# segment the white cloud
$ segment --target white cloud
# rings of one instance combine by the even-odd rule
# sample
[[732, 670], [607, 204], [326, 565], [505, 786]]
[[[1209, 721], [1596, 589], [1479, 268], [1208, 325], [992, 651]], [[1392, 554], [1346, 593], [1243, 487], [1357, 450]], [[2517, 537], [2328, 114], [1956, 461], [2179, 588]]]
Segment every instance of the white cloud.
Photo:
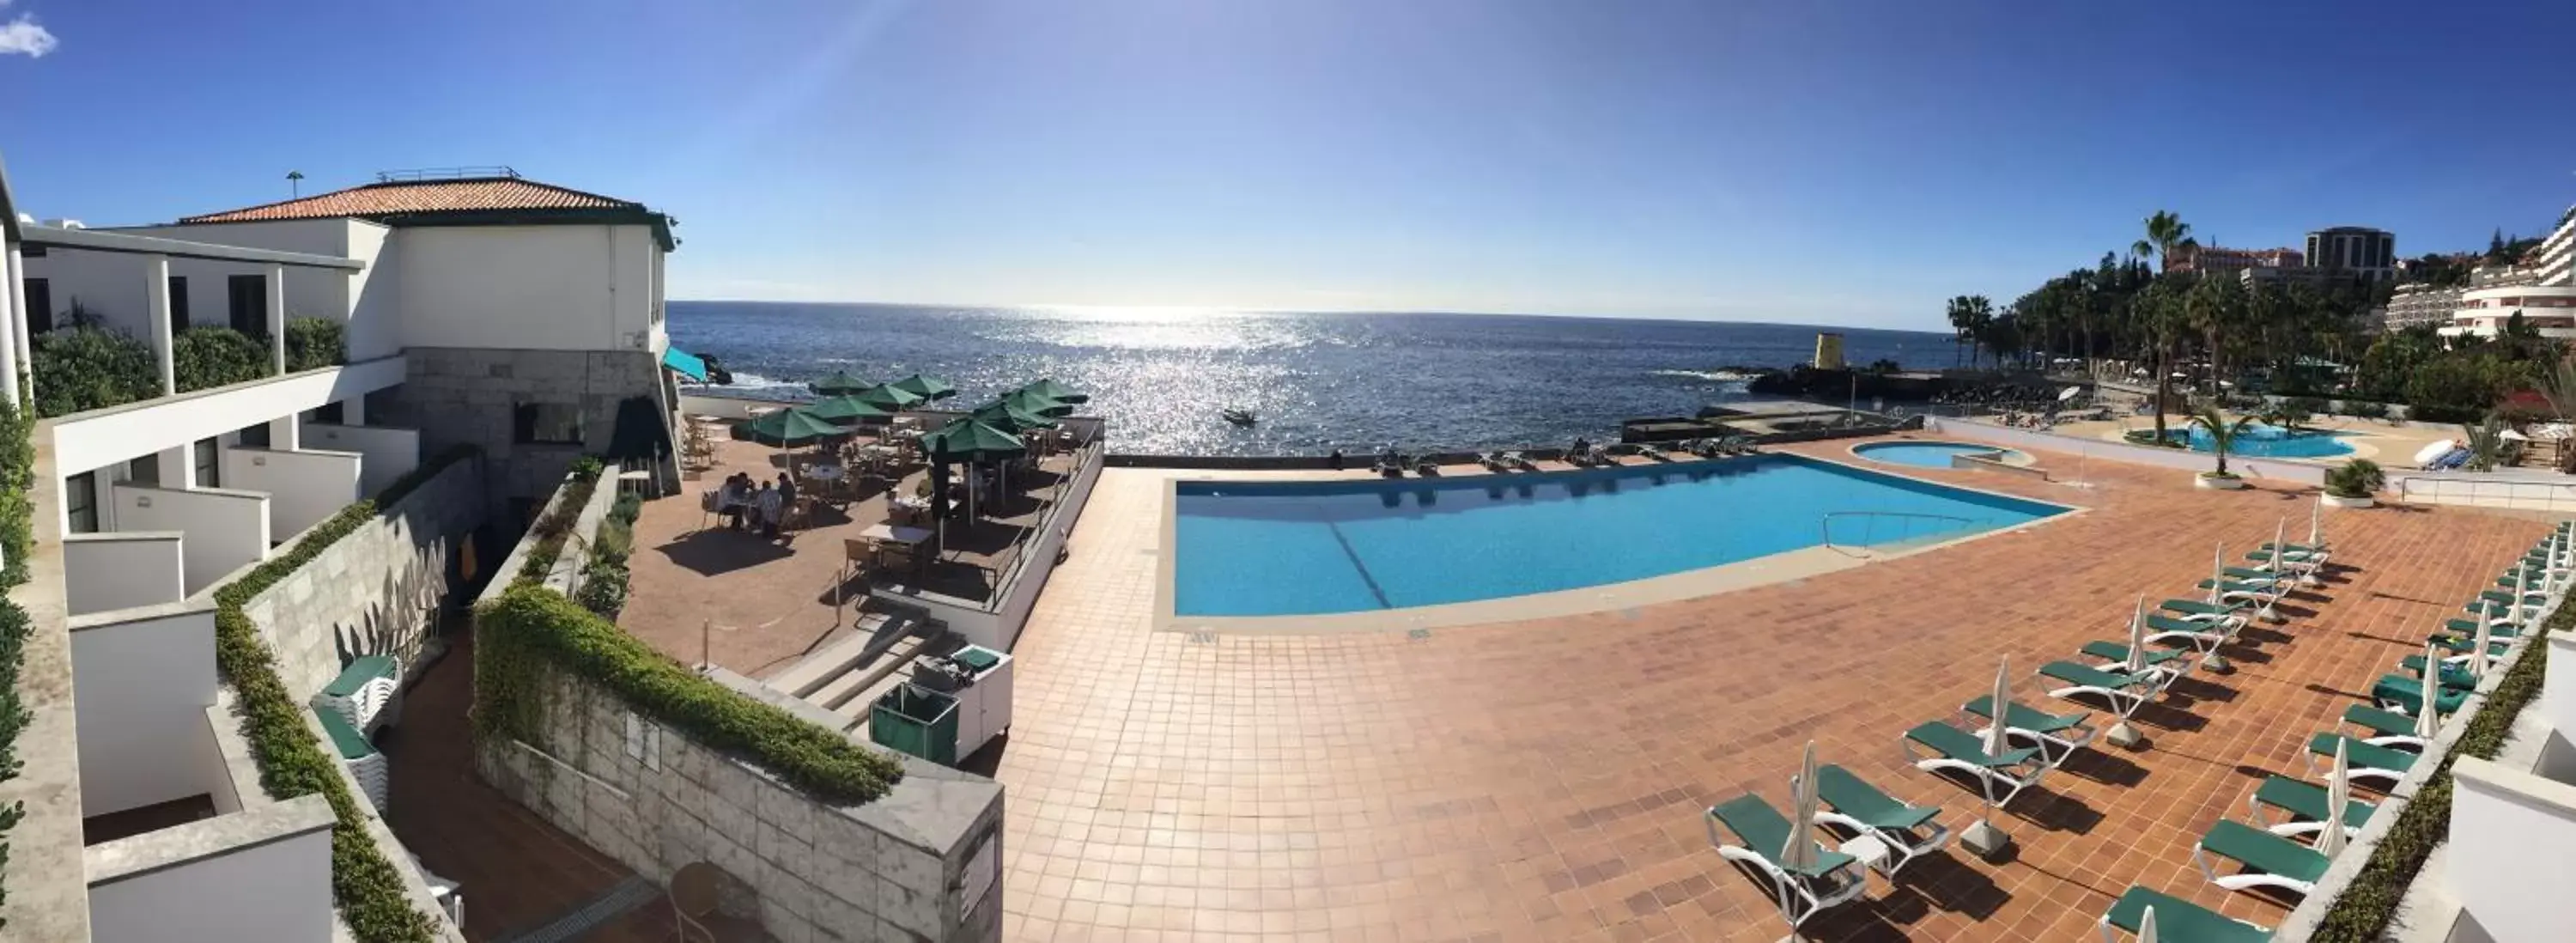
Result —
[[[58, 39], [42, 26], [37, 24], [32, 14], [21, 14], [15, 19], [0, 25], [0, 55], [22, 54], [40, 58], [58, 47]], [[0, 0], [0, 7], [7, 7], [11, 0]]]

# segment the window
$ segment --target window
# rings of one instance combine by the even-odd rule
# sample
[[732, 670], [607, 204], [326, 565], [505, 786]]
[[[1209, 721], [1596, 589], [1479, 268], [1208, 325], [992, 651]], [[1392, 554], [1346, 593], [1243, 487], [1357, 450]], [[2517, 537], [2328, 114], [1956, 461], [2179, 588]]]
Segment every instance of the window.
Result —
[[197, 487], [206, 488], [221, 487], [219, 455], [220, 450], [218, 441], [212, 437], [196, 441], [192, 447], [192, 461], [195, 471], [195, 483]]
[[145, 456], [128, 461], [126, 480], [135, 484], [156, 486], [160, 484], [158, 456]]
[[71, 476], [65, 480], [65, 500], [70, 532], [75, 533], [97, 533], [99, 529], [96, 502], [95, 472]]
[[267, 332], [267, 281], [264, 275], [231, 275], [227, 281], [229, 324], [235, 331], [258, 336], [265, 336]]
[[236, 435], [238, 444], [245, 447], [260, 448], [268, 448], [271, 444], [268, 425], [264, 423], [241, 428]]
[[33, 335], [47, 332], [53, 329], [54, 311], [49, 281], [43, 278], [25, 278], [23, 282], [23, 301], [25, 305], [29, 333]]
[[579, 445], [584, 442], [581, 411], [578, 406], [558, 403], [523, 403], [516, 405], [514, 417], [514, 442], [522, 444], [562, 444]]
[[345, 412], [343, 402], [335, 401], [317, 408], [311, 412], [313, 422], [328, 424], [343, 424]]
[[187, 280], [185, 276], [170, 276], [168, 288], [170, 308], [170, 323], [174, 332], [192, 323], [187, 290]]

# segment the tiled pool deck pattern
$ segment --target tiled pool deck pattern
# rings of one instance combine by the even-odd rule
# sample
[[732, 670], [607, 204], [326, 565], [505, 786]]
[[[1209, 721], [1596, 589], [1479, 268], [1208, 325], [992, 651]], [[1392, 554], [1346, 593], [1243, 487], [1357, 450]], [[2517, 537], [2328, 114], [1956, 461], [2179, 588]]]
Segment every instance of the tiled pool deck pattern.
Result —
[[[1787, 931], [1763, 890], [1708, 847], [1701, 809], [1750, 789], [1781, 806], [1802, 745], [1964, 828], [1979, 807], [1968, 788], [1914, 770], [1900, 759], [1899, 734], [1983, 692], [1999, 655], [2011, 656], [2020, 700], [2054, 707], [2030, 672], [2090, 639], [2118, 637], [2136, 594], [2180, 596], [2206, 574], [2213, 542], [2239, 558], [2288, 514], [2300, 534], [2311, 498], [2279, 491], [2195, 492], [2183, 472], [2091, 462], [2085, 491], [2005, 473], [1909, 469], [1923, 477], [2093, 508], [2039, 526], [1841, 572], [1699, 599], [1575, 617], [1409, 632], [1196, 635], [1152, 629], [1165, 471], [1107, 471], [1019, 645], [1016, 720], [996, 773], [1008, 789], [1005, 938], [1017, 941], [1132, 940], [1777, 940]], [[1868, 897], [1807, 928], [1811, 939], [2084, 940], [2113, 895], [2136, 882], [2271, 925], [2284, 905], [2210, 887], [2190, 861], [2193, 842], [2217, 818], [2242, 818], [2245, 798], [2267, 773], [2301, 774], [2304, 744], [2545, 528], [2543, 521], [2442, 508], [2330, 512], [2328, 532], [2346, 569], [2316, 597], [2283, 605], [2294, 618], [2277, 632], [2253, 630], [2232, 674], [2196, 676], [2139, 718], [2152, 746], [2080, 755], [1997, 819], [2018, 841], [2018, 857], [1992, 865], [1955, 850], [1915, 862], [1895, 888], [1873, 874]], [[1795, 449], [1846, 460], [1848, 441]], [[2074, 464], [2040, 451], [2043, 467]]]

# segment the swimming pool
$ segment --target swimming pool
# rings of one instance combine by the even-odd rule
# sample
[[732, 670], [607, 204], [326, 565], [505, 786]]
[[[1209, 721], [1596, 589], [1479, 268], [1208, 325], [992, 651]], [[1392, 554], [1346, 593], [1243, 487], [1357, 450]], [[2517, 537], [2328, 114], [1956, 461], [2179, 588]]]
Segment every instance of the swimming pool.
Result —
[[1307, 482], [1176, 482], [1172, 579], [1175, 616], [1261, 616], [1348, 613], [1499, 598], [1603, 585], [1728, 564], [1823, 544], [1828, 528], [1837, 546], [1944, 540], [2016, 525], [2065, 512], [2066, 507], [1938, 485], [1793, 455], [1776, 454], [1723, 460], [1541, 474], [1483, 475], [1456, 479]]
[[[2341, 440], [2341, 433], [2319, 430], [2292, 430], [2256, 423], [2239, 432], [2231, 444], [2230, 454], [2244, 457], [2310, 458], [2340, 456], [2353, 453], [2352, 445]], [[2185, 430], [2168, 429], [2167, 436], [2169, 440], [2187, 443], [2192, 450], [2205, 452], [2212, 451], [2212, 441], [2207, 431], [2196, 426]], [[2143, 441], [2152, 442], [2151, 436]]]
[[1862, 457], [1875, 461], [1923, 467], [1953, 468], [1952, 458], [1962, 454], [1996, 456], [2000, 458], [2020, 457], [2021, 453], [1990, 445], [1957, 442], [1901, 441], [1873, 443], [1856, 446], [1852, 451]]

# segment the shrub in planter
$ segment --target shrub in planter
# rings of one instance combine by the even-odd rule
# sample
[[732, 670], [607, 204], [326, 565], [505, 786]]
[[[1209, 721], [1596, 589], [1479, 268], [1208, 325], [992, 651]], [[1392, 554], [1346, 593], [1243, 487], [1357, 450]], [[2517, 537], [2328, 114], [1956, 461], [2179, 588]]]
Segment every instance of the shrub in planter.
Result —
[[2220, 487], [2236, 487], [2237, 477], [2228, 471], [2227, 458], [2236, 437], [2254, 422], [2253, 416], [2241, 416], [2233, 420], [2227, 419], [2219, 407], [2213, 404], [2203, 403], [2189, 416], [2189, 425], [2203, 430], [2209, 435], [2216, 464], [2212, 472], [2202, 473], [2201, 477], [2208, 481], [2229, 483]]
[[2366, 505], [2385, 484], [2384, 472], [2376, 463], [2366, 459], [2353, 459], [2341, 466], [2328, 470], [2324, 477], [2326, 494], [2348, 504]]
[[612, 517], [602, 523], [591, 544], [594, 563], [606, 563], [623, 567], [631, 555], [633, 543], [633, 532], [629, 523]]
[[97, 327], [75, 327], [38, 334], [31, 340], [31, 362], [36, 410], [41, 417], [56, 417], [148, 399], [160, 395], [158, 367], [151, 347], [123, 332]]
[[584, 570], [584, 581], [577, 590], [576, 601], [584, 608], [604, 617], [613, 618], [621, 611], [627, 599], [630, 573], [622, 562], [611, 562], [603, 559], [595, 561]]
[[339, 322], [315, 317], [295, 317], [287, 320], [285, 330], [287, 369], [293, 372], [345, 364], [345, 326]]
[[594, 482], [604, 472], [604, 462], [596, 456], [584, 455], [574, 459], [570, 466], [570, 472], [576, 478], [585, 482]]
[[639, 517], [642, 499], [639, 495], [629, 493], [619, 495], [608, 513], [610, 519], [632, 523]]
[[266, 343], [228, 327], [193, 326], [178, 332], [173, 339], [172, 354], [176, 387], [181, 392], [190, 392], [258, 379], [269, 375], [271, 355]]

